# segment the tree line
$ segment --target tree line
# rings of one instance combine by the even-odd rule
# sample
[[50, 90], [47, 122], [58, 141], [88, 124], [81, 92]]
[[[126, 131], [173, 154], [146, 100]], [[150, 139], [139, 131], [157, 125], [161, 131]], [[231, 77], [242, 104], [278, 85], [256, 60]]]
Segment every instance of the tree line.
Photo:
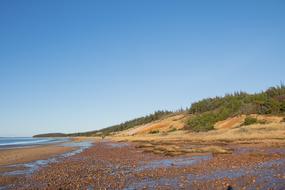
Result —
[[236, 92], [232, 94], [226, 94], [225, 96], [221, 97], [208, 98], [194, 103], [191, 106], [188, 110], [189, 114], [192, 114], [193, 116], [187, 123], [185, 128], [195, 131], [205, 131], [213, 129], [216, 122], [226, 119], [233, 116], [244, 114], [248, 115], [249, 114], [285, 114], [285, 87], [282, 83], [281, 85], [267, 89], [267, 90], [260, 93], [250, 94], [243, 92]]

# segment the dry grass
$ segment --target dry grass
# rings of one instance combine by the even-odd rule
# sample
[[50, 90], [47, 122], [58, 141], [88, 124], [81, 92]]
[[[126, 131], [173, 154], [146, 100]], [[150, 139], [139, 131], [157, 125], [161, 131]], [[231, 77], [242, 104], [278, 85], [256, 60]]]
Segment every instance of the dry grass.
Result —
[[[183, 140], [200, 141], [225, 141], [225, 142], [241, 140], [253, 140], [276, 139], [285, 139], [285, 123], [281, 122], [283, 118], [279, 116], [250, 115], [254, 117], [261, 121], [267, 121], [263, 124], [257, 124], [246, 126], [241, 126], [241, 125], [246, 117], [245, 115], [235, 117], [227, 119], [223, 121], [219, 122], [215, 125], [215, 130], [212, 131], [195, 133], [196, 132], [183, 131], [184, 123], [190, 116], [183, 114], [179, 114], [181, 115], [172, 116], [146, 125], [140, 126], [130, 130], [124, 131], [110, 138], [117, 140], [128, 140], [126, 141], [143, 140], [147, 141], [154, 140], [165, 139], [172, 140], [179, 139]], [[159, 134], [149, 134], [149, 132], [155, 130], [159, 130]], [[172, 130], [174, 129], [180, 129], [178, 130]]]
[[[227, 120], [220, 121], [215, 124], [215, 129], [219, 129], [234, 128], [239, 127], [244, 123], [245, 119], [248, 116], [244, 115], [239, 115], [241, 116], [236, 116], [231, 118], [225, 119]], [[251, 114], [250, 117], [255, 118], [259, 121], [261, 121], [268, 124], [271, 123], [279, 123], [282, 121], [283, 117], [279, 116], [263, 115]]]
[[136, 127], [119, 133], [118, 136], [138, 135], [142, 135], [150, 133], [152, 131], [158, 131], [163, 134], [165, 135], [168, 132], [174, 129], [178, 129], [179, 130], [183, 128], [186, 121], [189, 117], [188, 115], [184, 114], [180, 114], [174, 116], [168, 117], [158, 121], [152, 122], [148, 124], [142, 125]]
[[240, 115], [242, 116], [238, 116], [231, 118], [229, 118], [225, 120], [217, 122], [214, 127], [216, 128], [214, 129], [221, 129], [230, 128], [234, 128], [239, 126], [242, 125], [242, 124], [244, 121], [246, 117], [245, 115]]
[[[282, 117], [276, 116], [272, 116], [250, 115], [266, 122], [263, 124], [256, 124], [245, 126], [240, 126], [246, 116], [242, 116], [231, 118], [216, 124], [216, 129], [208, 132], [194, 132], [179, 130], [167, 133], [167, 130], [173, 129], [173, 126], [177, 126], [181, 127], [186, 118], [185, 116], [181, 115], [176, 117], [173, 116], [147, 125], [138, 127], [134, 130], [136, 135], [129, 135], [129, 133], [124, 132], [112, 137], [108, 137], [109, 139], [119, 141], [131, 141], [136, 143], [138, 148], [142, 149], [146, 152], [151, 152], [157, 154], [162, 154], [172, 156], [185, 154], [206, 153], [222, 154], [227, 153], [232, 153], [231, 149], [225, 147], [230, 144], [255, 144], [259, 143], [266, 144], [285, 144], [285, 124], [282, 120]], [[150, 134], [144, 132], [147, 131], [160, 128], [158, 129], [164, 131], [157, 134]], [[187, 147], [183, 145], [191, 145]], [[199, 146], [192, 146], [197, 145]]]
[[153, 141], [170, 141], [168, 142], [179, 140], [183, 141], [200, 142], [225, 142], [227, 143], [232, 142], [259, 141], [257, 142], [264, 141], [285, 141], [285, 123], [270, 123], [268, 124], [258, 124], [247, 126], [238, 127], [236, 128], [220, 129], [207, 132], [200, 132], [198, 133], [185, 131], [181, 130], [170, 133], [168, 135], [152, 134], [153, 135], [146, 134], [131, 136], [125, 135], [109, 137], [109, 139], [119, 141], [123, 140], [128, 141], [144, 141], [148, 142]]
[[229, 149], [221, 146], [216, 145], [212, 145], [206, 144], [202, 146], [200, 145], [199, 147], [195, 146], [185, 147], [185, 144], [187, 144], [187, 142], [181, 141], [174, 141], [170, 142], [162, 141], [153, 141], [149, 142], [137, 142], [136, 148], [142, 149], [145, 152], [150, 152], [156, 154], [162, 154], [166, 156], [175, 156], [187, 154], [207, 153], [220, 154], [225, 154], [230, 153], [233, 151]]

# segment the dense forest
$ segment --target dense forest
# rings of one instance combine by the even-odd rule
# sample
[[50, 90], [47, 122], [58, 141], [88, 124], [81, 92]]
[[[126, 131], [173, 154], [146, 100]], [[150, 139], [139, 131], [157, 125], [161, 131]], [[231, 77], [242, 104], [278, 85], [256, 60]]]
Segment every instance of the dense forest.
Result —
[[233, 94], [228, 94], [223, 97], [207, 98], [192, 104], [189, 110], [189, 114], [193, 114], [193, 116], [187, 123], [186, 128], [195, 131], [205, 131], [213, 129], [216, 122], [226, 119], [226, 118], [242, 114], [281, 114], [285, 114], [285, 87], [282, 83], [280, 86], [272, 87], [263, 92], [254, 94], [248, 94], [244, 92], [237, 92]]

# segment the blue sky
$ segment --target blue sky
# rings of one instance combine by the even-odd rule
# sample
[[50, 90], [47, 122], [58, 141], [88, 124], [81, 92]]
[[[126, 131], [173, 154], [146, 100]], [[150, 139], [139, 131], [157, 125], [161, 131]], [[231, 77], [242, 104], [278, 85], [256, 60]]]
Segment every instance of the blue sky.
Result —
[[250, 92], [256, 92], [284, 81], [285, 59], [285, 4], [283, 0], [231, 0], [203, 1], [163, 0], [119, 0], [93, 1], [51, 0], [47, 1], [29, 0], [25, 1], [1, 0], [0, 6], [0, 136], [28, 136], [39, 133], [54, 132], [75, 132], [99, 129], [161, 109], [173, 110], [191, 105], [196, 100], [239, 90]]

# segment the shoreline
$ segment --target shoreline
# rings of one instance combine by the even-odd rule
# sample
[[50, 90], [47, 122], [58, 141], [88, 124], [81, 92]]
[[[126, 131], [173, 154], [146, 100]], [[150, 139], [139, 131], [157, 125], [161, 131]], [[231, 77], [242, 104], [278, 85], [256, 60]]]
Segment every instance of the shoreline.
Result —
[[61, 142], [57, 144], [47, 145], [41, 145], [33, 147], [28, 147], [20, 148], [18, 147], [14, 149], [4, 149], [0, 150], [0, 167], [2, 167], [10, 165], [20, 164], [28, 162], [30, 162], [43, 159], [47, 159], [50, 157], [70, 151], [76, 149], [72, 147], [68, 147], [60, 146]]
[[[226, 189], [231, 186], [234, 189], [253, 189], [257, 188], [266, 189], [270, 188], [275, 189], [285, 188], [285, 147], [271, 148], [265, 145], [267, 144], [259, 145], [252, 144], [235, 147], [233, 153], [221, 154], [193, 154], [169, 156], [162, 154], [156, 154], [152, 152], [146, 152], [140, 148], [136, 148], [142, 143], [134, 142], [119, 142], [104, 140], [98, 140], [95, 145], [80, 153], [50, 164], [29, 176], [25, 175], [14, 177], [0, 177], [0, 184], [7, 185], [7, 189], [102, 189], [194, 189]], [[270, 183], [265, 181], [270, 178]], [[189, 145], [187, 142], [182, 145]]]
[[[58, 162], [51, 162], [46, 165], [37, 169], [30, 175], [22, 174], [14, 176], [0, 176], [0, 188], [9, 189], [103, 189], [206, 189], [226, 189], [230, 187], [234, 189], [280, 189], [285, 188], [285, 148], [284, 143], [271, 142], [238, 144], [230, 142], [226, 143], [214, 143], [210, 145], [204, 142], [196, 143], [188, 141], [176, 141], [172, 142], [166, 141], [147, 142], [143, 141], [129, 142], [120, 142], [109, 139], [100, 140], [92, 137], [75, 137], [70, 144], [70, 148], [74, 142], [92, 142], [91, 146], [76, 154], [59, 159]], [[217, 147], [223, 148], [230, 151], [225, 152]], [[198, 150], [187, 152], [186, 149]], [[178, 152], [183, 152], [183, 154], [175, 154]]]
[[10, 173], [17, 172], [25, 172], [33, 167], [37, 167], [37, 165], [41, 166], [42, 165], [48, 165], [50, 160], [52, 159], [54, 160], [61, 157], [66, 157], [71, 156], [77, 153], [79, 153], [83, 150], [84, 142], [87, 142], [86, 139], [80, 138], [70, 138], [70, 141], [65, 141], [48, 144], [40, 144], [25, 147], [25, 146], [21, 147], [17, 147], [5, 149], [0, 149], [0, 176], [6, 175]]

